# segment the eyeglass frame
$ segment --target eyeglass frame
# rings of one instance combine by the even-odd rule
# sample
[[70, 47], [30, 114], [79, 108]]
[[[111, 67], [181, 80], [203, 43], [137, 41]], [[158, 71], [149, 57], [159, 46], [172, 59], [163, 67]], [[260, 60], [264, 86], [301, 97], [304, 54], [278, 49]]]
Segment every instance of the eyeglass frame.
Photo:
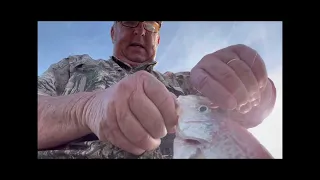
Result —
[[[138, 27], [139, 24], [144, 22], [146, 21], [138, 21], [137, 25], [135, 26], [134, 27], [125, 25], [122, 23], [124, 21], [117, 21], [115, 22], [120, 22], [122, 26], [130, 28], [134, 28]], [[158, 31], [154, 32], [147, 29], [146, 29], [145, 25], [143, 25], [144, 29], [148, 31], [149, 32], [154, 33], [158, 33], [159, 32], [161, 27], [161, 23], [160, 22], [162, 21], [153, 21], [156, 22], [159, 26], [159, 27]]]

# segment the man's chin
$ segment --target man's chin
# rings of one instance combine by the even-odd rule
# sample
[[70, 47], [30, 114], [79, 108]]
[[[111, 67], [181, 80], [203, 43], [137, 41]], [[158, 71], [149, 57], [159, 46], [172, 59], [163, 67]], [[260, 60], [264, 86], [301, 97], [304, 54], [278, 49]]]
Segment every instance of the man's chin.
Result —
[[127, 60], [137, 63], [142, 63], [147, 61], [148, 59], [144, 57], [138, 56], [130, 56], [126, 58], [129, 59]]

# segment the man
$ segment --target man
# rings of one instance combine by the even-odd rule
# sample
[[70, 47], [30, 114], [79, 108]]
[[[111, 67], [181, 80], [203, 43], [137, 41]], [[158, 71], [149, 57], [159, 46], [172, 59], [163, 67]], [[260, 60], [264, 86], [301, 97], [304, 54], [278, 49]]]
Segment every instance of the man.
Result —
[[209, 98], [219, 107], [230, 110], [230, 117], [245, 127], [250, 128], [258, 125], [268, 116], [274, 107], [276, 96], [276, 91], [272, 81], [268, 78], [264, 62], [256, 51], [244, 45], [237, 45], [228, 47], [204, 56], [190, 72], [173, 73], [169, 72], [162, 74], [153, 70], [157, 49], [160, 42], [160, 35], [161, 21], [116, 21], [111, 29], [111, 36], [114, 47], [113, 56], [108, 60], [93, 60], [88, 55], [70, 56], [51, 66], [38, 80], [38, 158], [172, 158], [172, 146], [175, 129], [178, 120], [176, 99], [178, 95], [200, 94]]

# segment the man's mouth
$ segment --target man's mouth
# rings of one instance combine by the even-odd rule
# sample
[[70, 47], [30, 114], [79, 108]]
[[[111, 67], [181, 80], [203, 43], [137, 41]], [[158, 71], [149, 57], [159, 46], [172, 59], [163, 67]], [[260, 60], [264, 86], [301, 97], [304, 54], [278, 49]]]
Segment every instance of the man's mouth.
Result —
[[144, 47], [142, 44], [138, 43], [131, 43], [130, 46], [137, 47], [139, 47], [144, 48]]

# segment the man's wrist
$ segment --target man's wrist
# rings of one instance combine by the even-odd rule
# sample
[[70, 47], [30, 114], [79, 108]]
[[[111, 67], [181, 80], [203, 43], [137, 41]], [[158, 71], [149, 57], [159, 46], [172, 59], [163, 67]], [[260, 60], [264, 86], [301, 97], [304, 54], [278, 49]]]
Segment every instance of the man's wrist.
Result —
[[95, 96], [95, 93], [93, 92], [84, 92], [77, 94], [80, 96], [72, 103], [72, 106], [69, 113], [68, 113], [71, 119], [79, 129], [82, 129], [89, 133], [91, 132], [91, 131], [88, 125], [88, 120], [90, 119], [89, 114], [90, 116], [90, 110], [92, 102]]
[[81, 117], [80, 112], [86, 108], [83, 108], [88, 100], [90, 99], [90, 93], [77, 93], [70, 95], [56, 97], [44, 96], [39, 95], [38, 104], [38, 149], [45, 149], [55, 147], [73, 140], [84, 136], [91, 133], [91, 131], [85, 122], [85, 118]]

